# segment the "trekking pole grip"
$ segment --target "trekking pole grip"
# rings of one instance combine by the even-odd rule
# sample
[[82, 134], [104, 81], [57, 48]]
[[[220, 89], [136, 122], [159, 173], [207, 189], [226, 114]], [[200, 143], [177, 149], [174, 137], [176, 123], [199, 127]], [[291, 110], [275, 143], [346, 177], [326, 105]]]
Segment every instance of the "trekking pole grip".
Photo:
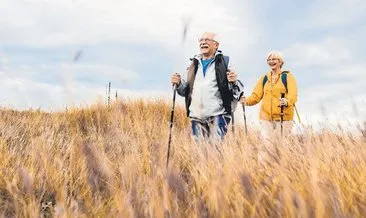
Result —
[[[281, 138], [283, 134], [283, 120], [284, 112], [283, 114], [284, 105], [281, 105], [280, 108], [281, 108], [280, 117], [281, 131]], [[281, 93], [281, 98], [284, 98], [285, 97], [285, 93]]]
[[[281, 110], [281, 114], [279, 115], [283, 116], [284, 114], [283, 113], [284, 105], [282, 105], [280, 106]], [[285, 97], [285, 93], [281, 93], [281, 99]]]

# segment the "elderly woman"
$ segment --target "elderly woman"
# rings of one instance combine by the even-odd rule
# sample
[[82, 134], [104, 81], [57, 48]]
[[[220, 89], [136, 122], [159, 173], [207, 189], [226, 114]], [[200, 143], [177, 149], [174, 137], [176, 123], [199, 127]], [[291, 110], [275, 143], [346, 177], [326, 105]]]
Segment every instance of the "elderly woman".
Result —
[[291, 131], [293, 123], [294, 111], [294, 105], [297, 100], [297, 85], [294, 76], [288, 71], [281, 70], [284, 64], [284, 56], [278, 51], [271, 51], [267, 56], [267, 63], [270, 69], [271, 70], [261, 77], [257, 83], [250, 97], [241, 97], [241, 102], [247, 106], [251, 106], [257, 104], [262, 100], [259, 117], [261, 124], [262, 135], [266, 138], [271, 137], [271, 133], [277, 133], [281, 132], [281, 105], [283, 109], [283, 121], [282, 125], [284, 134], [289, 134]]

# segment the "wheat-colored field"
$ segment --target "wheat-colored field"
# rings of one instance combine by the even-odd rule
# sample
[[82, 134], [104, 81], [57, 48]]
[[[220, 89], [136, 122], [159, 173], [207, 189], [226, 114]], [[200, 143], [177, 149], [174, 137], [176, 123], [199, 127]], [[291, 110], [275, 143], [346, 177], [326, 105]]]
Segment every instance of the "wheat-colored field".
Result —
[[[230, 131], [224, 141], [195, 143], [190, 136], [190, 125], [183, 108], [178, 106], [175, 112], [175, 121], [172, 133], [172, 151], [168, 170], [166, 164], [169, 123], [171, 106], [168, 102], [161, 100], [131, 100], [117, 103], [108, 108], [101, 103], [85, 108], [73, 108], [63, 112], [47, 113], [35, 110], [17, 111], [0, 109], [0, 216], [7, 217], [366, 217], [366, 136], [365, 123], [353, 133], [342, 132], [334, 133], [326, 131], [320, 132], [305, 130], [304, 134], [295, 136], [285, 140], [276, 140], [265, 146], [256, 129], [250, 127], [248, 137], [244, 133], [243, 128], [238, 125], [234, 136]], [[266, 160], [258, 161], [259, 154], [266, 154]]]

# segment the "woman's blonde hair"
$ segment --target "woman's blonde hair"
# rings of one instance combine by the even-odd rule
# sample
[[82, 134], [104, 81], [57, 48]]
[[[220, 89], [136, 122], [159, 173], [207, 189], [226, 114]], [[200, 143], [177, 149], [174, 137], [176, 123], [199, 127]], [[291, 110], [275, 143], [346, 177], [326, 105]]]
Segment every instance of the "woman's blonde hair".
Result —
[[278, 58], [281, 63], [280, 68], [281, 66], [281, 69], [284, 64], [284, 57], [282, 53], [276, 50], [272, 50], [274, 51], [269, 52], [267, 56], [267, 61], [270, 57], [277, 58]]

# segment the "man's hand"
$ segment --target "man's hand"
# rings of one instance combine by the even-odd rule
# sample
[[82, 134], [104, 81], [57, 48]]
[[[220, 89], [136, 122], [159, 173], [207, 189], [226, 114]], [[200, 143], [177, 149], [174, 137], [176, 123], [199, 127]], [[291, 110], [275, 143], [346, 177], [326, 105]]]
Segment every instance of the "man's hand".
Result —
[[280, 106], [286, 106], [287, 108], [288, 104], [288, 99], [286, 98], [279, 98], [280, 102]]
[[181, 77], [179, 73], [173, 73], [171, 78], [171, 82], [174, 86], [175, 85], [179, 86], [181, 82]]
[[233, 71], [229, 70], [228, 70], [227, 74], [227, 78], [229, 83], [235, 83], [237, 80], [237, 73]]

